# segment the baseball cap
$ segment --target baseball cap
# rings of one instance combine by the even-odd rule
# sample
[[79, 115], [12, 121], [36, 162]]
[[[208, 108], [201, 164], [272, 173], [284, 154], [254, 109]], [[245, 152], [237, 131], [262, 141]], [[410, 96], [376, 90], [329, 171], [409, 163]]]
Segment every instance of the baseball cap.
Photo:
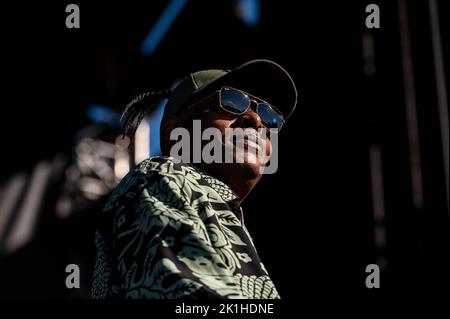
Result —
[[272, 61], [265, 59], [255, 59], [247, 62], [231, 70], [222, 70], [218, 69], [204, 70], [192, 73], [185, 77], [172, 91], [171, 96], [166, 105], [164, 112], [163, 119], [181, 112], [188, 106], [205, 97], [224, 86], [229, 86], [244, 91], [269, 103], [281, 111], [285, 119], [289, 118], [296, 108], [298, 96], [296, 87], [292, 78], [286, 70], [278, 64]]

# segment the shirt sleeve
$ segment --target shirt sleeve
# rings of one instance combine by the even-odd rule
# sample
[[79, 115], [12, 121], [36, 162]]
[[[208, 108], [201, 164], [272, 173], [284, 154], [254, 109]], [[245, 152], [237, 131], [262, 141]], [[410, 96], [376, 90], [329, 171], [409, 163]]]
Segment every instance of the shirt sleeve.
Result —
[[98, 278], [94, 275], [93, 291], [97, 291], [97, 297], [117, 296], [123, 298], [154, 298], [158, 299], [199, 298], [243, 298], [233, 267], [236, 256], [223, 247], [230, 244], [222, 232], [216, 216], [209, 210], [207, 201], [199, 200], [203, 195], [199, 187], [181, 175], [151, 172], [144, 175], [134, 172], [125, 178], [113, 194], [105, 209], [104, 214], [112, 216], [111, 236], [104, 235], [101, 230], [97, 235], [97, 260], [95, 274], [102, 269], [103, 275]]

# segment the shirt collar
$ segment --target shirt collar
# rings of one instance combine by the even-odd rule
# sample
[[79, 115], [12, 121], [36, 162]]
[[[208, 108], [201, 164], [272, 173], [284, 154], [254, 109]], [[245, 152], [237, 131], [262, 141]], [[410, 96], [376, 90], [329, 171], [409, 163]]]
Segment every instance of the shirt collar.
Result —
[[218, 193], [222, 200], [237, 207], [240, 207], [239, 203], [239, 199], [237, 195], [233, 191], [230, 187], [218, 179], [212, 176], [208, 173], [201, 169], [196, 166], [192, 165], [194, 168], [209, 185], [212, 189]]
[[225, 202], [230, 206], [241, 222], [244, 226], [244, 218], [242, 208], [240, 204], [240, 200], [230, 187], [218, 179], [212, 176], [208, 173], [196, 166], [191, 164], [190, 166], [195, 170], [201, 177], [221, 198]]

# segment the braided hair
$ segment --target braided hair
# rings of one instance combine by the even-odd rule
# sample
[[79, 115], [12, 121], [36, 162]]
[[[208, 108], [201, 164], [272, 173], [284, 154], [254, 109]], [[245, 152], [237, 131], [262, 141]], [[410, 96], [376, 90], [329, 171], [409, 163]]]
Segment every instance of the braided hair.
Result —
[[165, 98], [170, 98], [172, 92], [169, 90], [164, 90], [160, 91], [146, 92], [140, 94], [130, 101], [126, 106], [121, 116], [122, 128], [122, 136], [128, 135], [132, 141], [139, 125], [144, 117], [148, 112], [152, 112], [158, 105], [161, 100]]

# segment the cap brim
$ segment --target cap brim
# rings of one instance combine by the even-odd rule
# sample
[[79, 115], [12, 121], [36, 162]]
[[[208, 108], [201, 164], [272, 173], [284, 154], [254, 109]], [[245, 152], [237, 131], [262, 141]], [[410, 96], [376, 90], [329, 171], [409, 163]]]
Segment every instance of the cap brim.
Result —
[[211, 93], [216, 90], [224, 86], [230, 86], [244, 91], [269, 103], [282, 112], [285, 119], [289, 118], [295, 109], [297, 104], [297, 100], [298, 96], [296, 87], [292, 78], [285, 69], [273, 61], [262, 59], [250, 61], [239, 66], [232, 70], [203, 88], [196, 91], [192, 95], [193, 100]]

